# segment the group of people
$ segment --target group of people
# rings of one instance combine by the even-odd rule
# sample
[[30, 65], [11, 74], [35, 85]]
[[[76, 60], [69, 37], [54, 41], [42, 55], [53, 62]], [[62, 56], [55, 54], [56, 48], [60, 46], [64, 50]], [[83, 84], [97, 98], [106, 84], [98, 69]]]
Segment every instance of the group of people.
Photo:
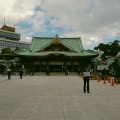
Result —
[[[20, 79], [22, 79], [24, 67], [24, 65], [21, 65], [19, 68], [19, 73]], [[6, 67], [7, 70], [8, 80], [12, 79], [11, 78], [11, 67], [9, 66]]]
[[[83, 73], [83, 78], [84, 82], [82, 83], [84, 83], [83, 88], [83, 92], [85, 93], [87, 93], [85, 92], [90, 93], [90, 87], [89, 82], [91, 75], [91, 73], [88, 67], [86, 67]], [[24, 65], [20, 65], [22, 66], [19, 68], [19, 73], [20, 79], [22, 79], [24, 67]], [[11, 78], [11, 68], [8, 66], [6, 67], [8, 75], [8, 80], [12, 79]], [[47, 75], [51, 74], [49, 73], [49, 69], [47, 66], [46, 71], [46, 75]], [[68, 70], [66, 67], [65, 71], [65, 75], [68, 75]], [[103, 70], [104, 72], [103, 73], [105, 74], [105, 70]], [[33, 74], [34, 74], [34, 73], [33, 72]]]

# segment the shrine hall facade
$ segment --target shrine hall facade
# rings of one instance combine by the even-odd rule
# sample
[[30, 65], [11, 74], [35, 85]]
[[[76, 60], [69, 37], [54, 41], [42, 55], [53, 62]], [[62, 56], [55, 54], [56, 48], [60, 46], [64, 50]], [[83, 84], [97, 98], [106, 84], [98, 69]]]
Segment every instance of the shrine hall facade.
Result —
[[97, 56], [98, 54], [91, 52], [87, 50], [84, 50], [81, 39], [80, 37], [76, 38], [60, 38], [60, 37], [56, 35], [55, 37], [33, 37], [33, 38], [30, 45], [28, 50], [21, 52], [15, 54], [22, 58], [23, 62], [23, 65], [24, 63], [26, 67], [30, 69], [34, 67], [36, 72], [44, 72], [47, 65], [48, 68], [49, 66], [50, 71], [53, 72], [60, 72], [64, 71], [64, 67], [66, 66], [70, 72], [75, 72], [78, 70], [78, 66], [81, 70], [82, 69], [90, 64], [91, 64], [91, 60]]

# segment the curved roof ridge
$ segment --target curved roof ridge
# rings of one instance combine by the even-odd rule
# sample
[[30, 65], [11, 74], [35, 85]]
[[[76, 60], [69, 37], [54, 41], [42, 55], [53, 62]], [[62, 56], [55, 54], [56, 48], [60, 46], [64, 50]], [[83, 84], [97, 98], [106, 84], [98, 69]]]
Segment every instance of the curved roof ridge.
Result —
[[79, 46], [81, 51], [83, 51], [84, 50], [80, 37], [78, 39]]
[[[82, 51], [81, 48], [81, 46], [83, 50], [83, 47], [78, 37], [75, 38], [60, 38], [60, 41], [66, 46], [70, 49], [76, 51], [77, 52], [81, 52]], [[71, 40], [73, 41], [68, 41]], [[67, 40], [67, 41], [66, 42], [66, 40]]]
[[[61, 41], [61, 40], [57, 34], [56, 35], [53, 39], [54, 40], [52, 40], [47, 44], [40, 48], [39, 50], [41, 50], [53, 43], [56, 39], [62, 44], [70, 49], [75, 51], [75, 52], [78, 52], [74, 50], [71, 46], [68, 45]], [[43, 36], [43, 38], [44, 38], [44, 37]], [[48, 38], [49, 38], [49, 37], [48, 36]], [[51, 39], [51, 38], [50, 37], [50, 39]]]
[[54, 40], [51, 40], [51, 41], [39, 49], [40, 50], [41, 50], [50, 45]]
[[[59, 42], [64, 45], [70, 49], [75, 51], [72, 47], [68, 45], [63, 42], [62, 43], [62, 38], [59, 38], [56, 34], [56, 38], [60, 41]], [[64, 37], [64, 39], [65, 39], [65, 38]], [[55, 40], [55, 39], [54, 38], [54, 40]], [[77, 51], [76, 50], [76, 52], [77, 52]]]
[[56, 36], [54, 37], [33, 37], [31, 44], [29, 49], [30, 49], [31, 52], [36, 52], [41, 50], [47, 47], [51, 44], [56, 40], [57, 40], [63, 45], [69, 49], [75, 52], [81, 53], [81, 51], [82, 53], [84, 49], [83, 48], [83, 47], [80, 37], [72, 38], [61, 38], [63, 37], [59, 38], [59, 37], [56, 33]]
[[34, 37], [32, 41], [29, 49], [30, 49], [31, 52], [34, 46], [35, 42]]
[[[45, 48], [46, 47], [51, 44], [53, 40], [52, 39], [54, 38], [51, 38], [47, 37], [49, 38], [43, 37], [35, 37], [32, 39], [31, 48], [30, 50], [33, 51], [38, 51]], [[44, 44], [43, 46], [38, 46], [36, 47], [35, 44], [38, 45], [38, 41], [41, 40], [42, 40], [45, 39], [49, 40], [49, 42]], [[35, 46], [36, 48], [36, 50], [34, 50], [34, 48]]]

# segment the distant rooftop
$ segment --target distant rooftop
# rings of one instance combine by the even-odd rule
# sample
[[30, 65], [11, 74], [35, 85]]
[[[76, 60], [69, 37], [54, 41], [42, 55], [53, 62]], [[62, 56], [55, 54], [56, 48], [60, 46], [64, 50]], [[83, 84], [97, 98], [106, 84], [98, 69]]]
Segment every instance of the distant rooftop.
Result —
[[1, 38], [5, 38], [11, 40], [19, 41], [21, 36], [21, 34], [15, 32], [15, 28], [4, 24], [0, 29], [0, 36]]
[[15, 32], [15, 28], [10, 26], [4, 25], [0, 28], [2, 30], [13, 32]]

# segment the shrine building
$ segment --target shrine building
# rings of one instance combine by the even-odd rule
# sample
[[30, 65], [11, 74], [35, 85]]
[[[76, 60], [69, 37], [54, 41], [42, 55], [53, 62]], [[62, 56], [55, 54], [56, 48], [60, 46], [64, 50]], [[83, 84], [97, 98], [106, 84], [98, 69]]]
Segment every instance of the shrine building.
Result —
[[51, 72], [59, 72], [63, 71], [65, 66], [67, 67], [70, 72], [75, 72], [78, 70], [78, 66], [81, 70], [83, 69], [90, 64], [91, 64], [91, 60], [97, 56], [99, 55], [97, 53], [91, 52], [87, 50], [84, 50], [81, 39], [80, 37], [72, 38], [66, 38], [60, 37], [57, 35], [54, 37], [33, 37], [30, 45], [28, 50], [21, 52], [15, 54], [20, 57], [21, 57], [23, 61], [27, 68], [32, 69], [30, 68], [34, 67], [36, 72], [44, 72], [46, 67], [47, 66], [48, 66]]

